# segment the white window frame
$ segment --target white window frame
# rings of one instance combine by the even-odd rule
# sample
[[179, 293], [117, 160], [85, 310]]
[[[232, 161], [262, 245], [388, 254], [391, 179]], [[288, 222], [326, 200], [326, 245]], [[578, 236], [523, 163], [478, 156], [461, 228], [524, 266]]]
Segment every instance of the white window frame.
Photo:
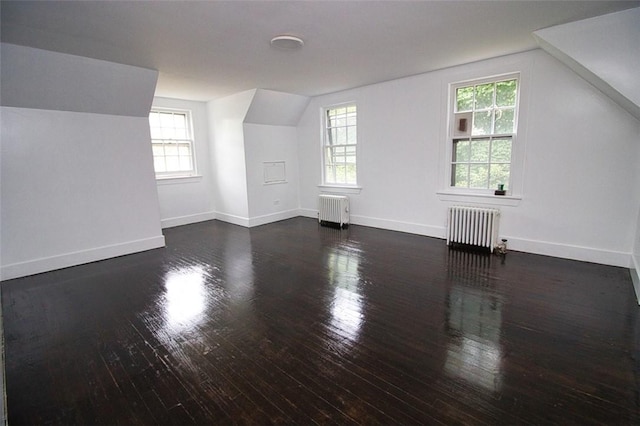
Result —
[[[171, 113], [185, 115], [187, 138], [185, 139], [154, 139], [152, 134], [151, 143], [152, 145], [161, 143], [165, 145], [179, 142], [184, 143], [188, 143], [190, 148], [191, 166], [189, 170], [183, 170], [168, 172], [159, 172], [155, 171], [155, 164], [154, 167], [155, 175], [157, 180], [162, 180], [180, 178], [188, 178], [197, 177], [197, 167], [195, 143], [193, 128], [192, 110], [161, 107], [152, 106], [150, 113], [154, 112], [165, 113]], [[162, 142], [153, 142], [155, 141], [164, 141]]]
[[336, 183], [327, 181], [326, 170], [326, 150], [328, 146], [328, 134], [327, 111], [334, 109], [353, 106], [356, 108], [356, 131], [359, 132], [358, 126], [359, 116], [359, 109], [356, 101], [351, 101], [323, 107], [321, 111], [322, 117], [321, 124], [322, 122], [321, 169], [322, 183], [320, 187], [340, 192], [341, 188], [344, 191], [355, 190], [359, 191], [361, 189], [358, 185], [359, 181], [359, 163], [358, 159], [360, 154], [360, 146], [358, 134], [356, 132], [356, 144], [347, 144], [346, 146], [355, 146], [356, 170], [356, 182], [352, 183]]
[[[440, 184], [437, 193], [440, 200], [476, 204], [483, 204], [513, 206], [518, 206], [523, 197], [524, 162], [526, 138], [526, 124], [528, 111], [530, 72], [533, 65], [532, 60], [518, 58], [514, 60], [498, 60], [499, 65], [491, 64], [479, 64], [452, 74], [451, 79], [442, 81], [442, 99], [447, 101], [442, 103], [442, 121], [443, 147], [441, 151], [440, 172]], [[485, 82], [505, 80], [514, 76], [518, 77], [518, 85], [516, 118], [512, 146], [509, 189], [506, 195], [494, 195], [495, 188], [484, 189], [464, 188], [451, 186], [451, 176], [452, 168], [454, 116], [455, 88], [463, 86]], [[499, 68], [504, 72], [496, 72]], [[510, 71], [504, 73], [505, 68]]]

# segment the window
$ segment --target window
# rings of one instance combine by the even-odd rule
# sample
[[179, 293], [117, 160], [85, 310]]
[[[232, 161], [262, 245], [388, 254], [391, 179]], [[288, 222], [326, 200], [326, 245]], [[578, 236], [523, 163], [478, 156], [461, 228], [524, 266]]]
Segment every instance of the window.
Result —
[[451, 146], [450, 187], [477, 190], [490, 190], [499, 189], [500, 185], [510, 193], [512, 154], [516, 136], [518, 109], [518, 93], [519, 79], [517, 74], [488, 80], [461, 83], [452, 85], [451, 101], [451, 125], [449, 131]]
[[156, 178], [193, 176], [195, 174], [194, 145], [192, 134], [191, 115], [189, 111], [159, 109], [155, 108], [151, 110], [149, 118], [152, 144], [153, 155]]
[[357, 113], [355, 104], [350, 104], [327, 108], [324, 112], [325, 127], [323, 148], [324, 148], [323, 162], [324, 168], [324, 184], [351, 186], [357, 185]]

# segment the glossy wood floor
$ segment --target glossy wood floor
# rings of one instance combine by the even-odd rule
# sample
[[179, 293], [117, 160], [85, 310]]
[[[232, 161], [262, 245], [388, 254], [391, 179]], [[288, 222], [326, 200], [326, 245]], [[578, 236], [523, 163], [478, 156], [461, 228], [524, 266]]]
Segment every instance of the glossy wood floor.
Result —
[[343, 231], [320, 227], [311, 219], [299, 218], [250, 229], [214, 221], [165, 230], [167, 248], [2, 283], [9, 424], [264, 424], [273, 423], [396, 424], [640, 424], [638, 343], [640, 310], [635, 302], [629, 272], [625, 269], [510, 252], [503, 263], [499, 257], [448, 251], [443, 240], [355, 226]]

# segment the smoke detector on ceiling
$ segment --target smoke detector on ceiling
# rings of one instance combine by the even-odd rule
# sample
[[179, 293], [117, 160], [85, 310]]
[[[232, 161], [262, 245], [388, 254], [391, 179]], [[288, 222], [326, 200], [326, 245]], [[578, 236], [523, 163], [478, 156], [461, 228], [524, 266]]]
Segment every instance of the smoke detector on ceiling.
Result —
[[287, 50], [293, 50], [301, 48], [304, 45], [304, 41], [300, 38], [295, 36], [289, 35], [279, 35], [272, 38], [270, 42], [272, 46], [280, 49]]

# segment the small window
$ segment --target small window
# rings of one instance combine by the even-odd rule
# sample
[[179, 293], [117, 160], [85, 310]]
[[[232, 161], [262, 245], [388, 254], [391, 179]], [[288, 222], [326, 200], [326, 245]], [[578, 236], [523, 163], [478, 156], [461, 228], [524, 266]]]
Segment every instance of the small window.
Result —
[[510, 192], [512, 157], [513, 147], [516, 137], [518, 106], [518, 88], [519, 82], [517, 74], [495, 79], [461, 83], [452, 85], [451, 106], [451, 115], [453, 119], [449, 130], [451, 147], [450, 187], [479, 190], [492, 190], [502, 188]]
[[189, 111], [160, 109], [152, 108], [149, 118], [155, 172], [157, 178], [180, 177], [193, 176], [195, 172], [194, 149], [194, 141], [192, 135], [191, 115]]
[[332, 185], [355, 186], [357, 182], [357, 112], [355, 104], [348, 104], [325, 109], [324, 114], [325, 128], [323, 150], [323, 172], [324, 184]]

